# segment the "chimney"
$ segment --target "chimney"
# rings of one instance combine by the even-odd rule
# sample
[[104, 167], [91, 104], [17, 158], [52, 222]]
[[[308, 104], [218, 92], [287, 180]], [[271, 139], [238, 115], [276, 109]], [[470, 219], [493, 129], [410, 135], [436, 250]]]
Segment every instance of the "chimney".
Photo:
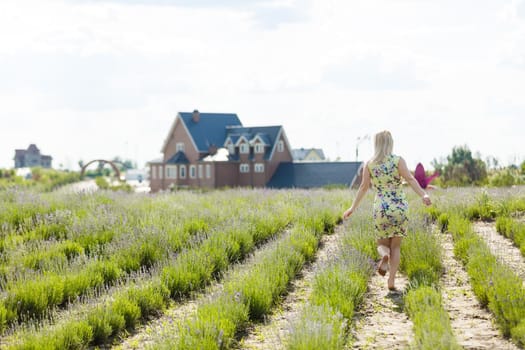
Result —
[[208, 149], [208, 153], [212, 155], [215, 155], [217, 153], [218, 149], [218, 148], [215, 144], [211, 144]]
[[200, 119], [200, 114], [198, 110], [196, 108], [193, 112], [192, 118], [193, 122], [198, 123]]

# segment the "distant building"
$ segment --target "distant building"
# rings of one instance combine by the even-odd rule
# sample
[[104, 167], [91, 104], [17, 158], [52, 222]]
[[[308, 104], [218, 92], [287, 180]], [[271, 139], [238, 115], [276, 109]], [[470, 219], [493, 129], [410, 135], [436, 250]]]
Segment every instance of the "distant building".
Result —
[[14, 158], [15, 168], [36, 167], [51, 168], [52, 157], [48, 155], [42, 155], [38, 147], [34, 144], [30, 144], [27, 150], [20, 149], [16, 149]]
[[[236, 114], [206, 113], [195, 112], [182, 112], [178, 113], [170, 128], [161, 150], [163, 157], [149, 162], [151, 192], [167, 190], [173, 187], [205, 187], [212, 188], [245, 186], [254, 187], [290, 188], [292, 187], [307, 188], [331, 185], [355, 185], [355, 179], [361, 163], [325, 162], [320, 163], [312, 162], [294, 163], [290, 146], [283, 127], [279, 126], [266, 126], [244, 127]], [[316, 155], [312, 159], [324, 158], [322, 151]]]
[[315, 148], [311, 148], [305, 149], [306, 148], [302, 148], [298, 149], [293, 149], [292, 152], [293, 160], [297, 162], [306, 161], [325, 161], [326, 159], [324, 153], [322, 149]]

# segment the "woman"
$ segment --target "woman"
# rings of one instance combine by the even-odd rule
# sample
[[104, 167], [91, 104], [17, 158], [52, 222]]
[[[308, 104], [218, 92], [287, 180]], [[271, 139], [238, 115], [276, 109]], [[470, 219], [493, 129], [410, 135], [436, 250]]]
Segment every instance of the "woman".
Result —
[[392, 154], [393, 146], [393, 140], [389, 131], [383, 131], [376, 134], [374, 139], [375, 147], [374, 156], [368, 161], [363, 169], [362, 181], [352, 206], [344, 212], [343, 219], [350, 217], [358, 206], [371, 184], [375, 187], [377, 191], [374, 203], [373, 215], [377, 234], [378, 251], [381, 257], [377, 270], [380, 275], [384, 276], [389, 267], [388, 290], [395, 290], [395, 275], [398, 269], [400, 261], [400, 247], [402, 239], [406, 234], [408, 222], [407, 214], [408, 206], [401, 184], [402, 177], [422, 199], [425, 205], [430, 205], [431, 201], [427, 193], [422, 189], [417, 181], [408, 170], [405, 160], [398, 156]]

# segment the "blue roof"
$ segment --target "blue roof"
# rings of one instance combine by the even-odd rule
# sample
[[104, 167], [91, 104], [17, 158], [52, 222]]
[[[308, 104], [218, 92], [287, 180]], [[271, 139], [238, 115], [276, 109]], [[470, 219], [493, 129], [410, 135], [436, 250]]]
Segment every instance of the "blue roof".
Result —
[[189, 163], [189, 161], [186, 156], [182, 151], [178, 151], [177, 153], [168, 160], [167, 159], [166, 164], [185, 164]]
[[250, 141], [258, 135], [267, 145], [264, 158], [268, 160], [272, 151], [278, 136], [283, 126], [264, 126], [262, 127], [242, 127], [228, 128], [227, 133], [227, 137], [231, 137], [232, 140], [237, 140], [241, 135], [246, 137]]
[[193, 121], [193, 112], [180, 112], [179, 114], [195, 143], [199, 152], [208, 152], [209, 146], [214, 145], [218, 147], [222, 147], [226, 138], [227, 126], [243, 126], [236, 114], [210, 113], [199, 113], [200, 117], [198, 122]]
[[321, 162], [305, 163], [283, 162], [278, 167], [274, 174], [266, 186], [272, 188], [310, 188], [321, 187], [329, 185], [338, 185], [351, 186], [354, 179], [355, 178], [362, 163], [360, 162]]

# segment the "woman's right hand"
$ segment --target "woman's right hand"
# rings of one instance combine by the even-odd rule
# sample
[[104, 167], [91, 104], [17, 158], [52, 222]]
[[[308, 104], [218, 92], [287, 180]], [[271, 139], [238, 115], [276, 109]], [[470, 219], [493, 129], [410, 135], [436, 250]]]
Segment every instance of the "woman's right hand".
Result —
[[432, 204], [430, 197], [429, 198], [428, 194], [425, 194], [422, 198], [424, 204], [428, 206]]
[[343, 214], [343, 219], [348, 219], [346, 218], [350, 217], [354, 210], [352, 209], [354, 208], [350, 208], [346, 210]]

